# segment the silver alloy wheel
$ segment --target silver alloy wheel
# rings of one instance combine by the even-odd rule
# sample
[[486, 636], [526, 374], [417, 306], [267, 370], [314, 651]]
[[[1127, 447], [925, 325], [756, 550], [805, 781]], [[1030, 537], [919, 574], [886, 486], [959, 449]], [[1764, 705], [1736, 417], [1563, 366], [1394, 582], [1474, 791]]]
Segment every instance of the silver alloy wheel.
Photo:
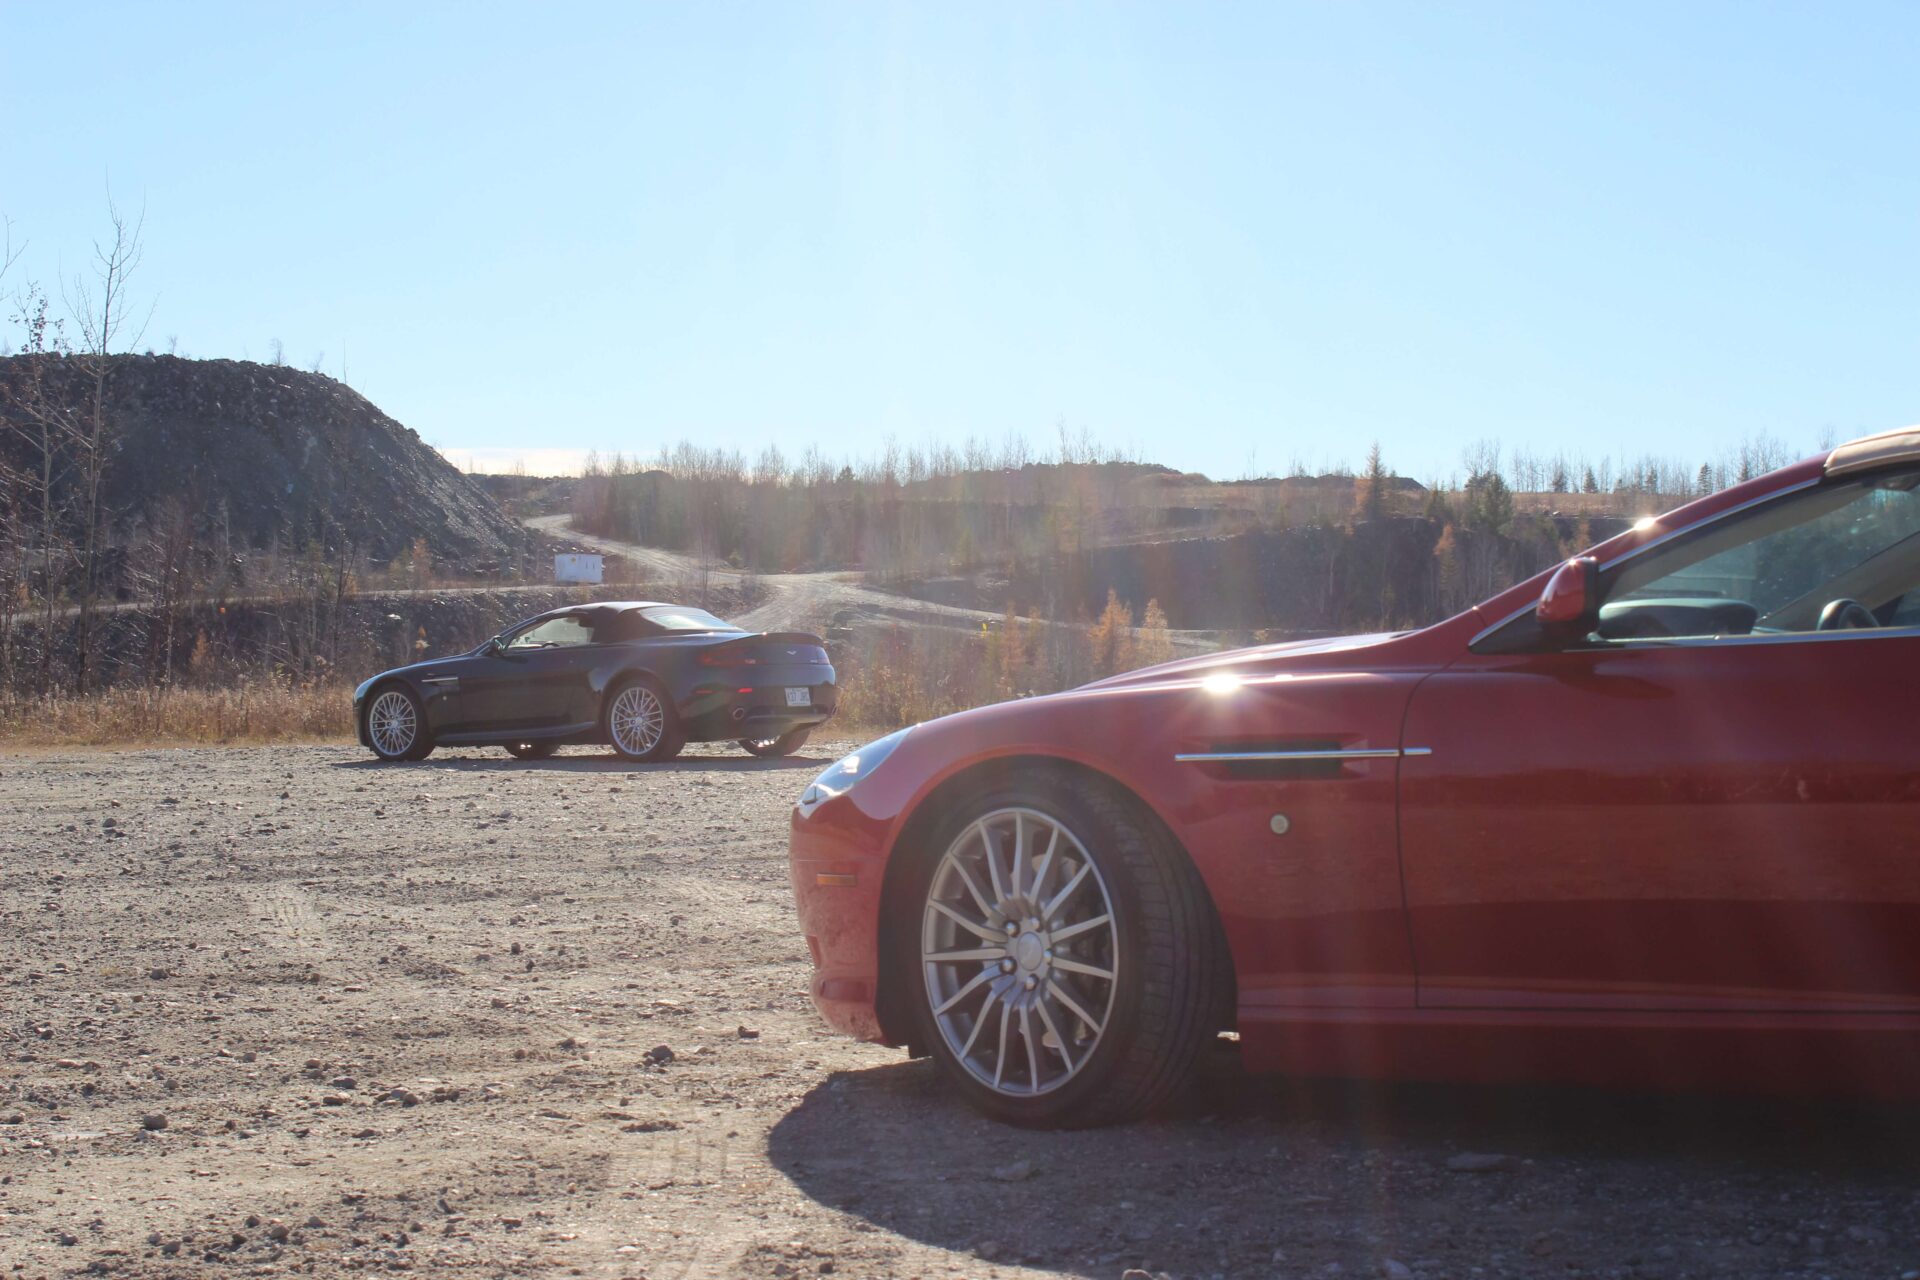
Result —
[[991, 812], [966, 827], [948, 847], [934, 873], [925, 904], [921, 948], [926, 990], [935, 1022], [949, 1050], [977, 1081], [1001, 1094], [1020, 1098], [1050, 1092], [1069, 1081], [1091, 1058], [1111, 1018], [1121, 964], [1111, 896], [1083, 844], [1060, 821], [1032, 808], [1009, 808]]
[[368, 712], [368, 730], [376, 748], [382, 755], [393, 757], [401, 756], [413, 747], [418, 733], [417, 716], [413, 700], [399, 690], [389, 690], [375, 699]]
[[622, 690], [616, 698], [609, 717], [610, 729], [615, 745], [626, 754], [638, 756], [647, 754], [658, 746], [665, 732], [666, 722], [665, 710], [655, 692], [645, 684], [634, 684]]

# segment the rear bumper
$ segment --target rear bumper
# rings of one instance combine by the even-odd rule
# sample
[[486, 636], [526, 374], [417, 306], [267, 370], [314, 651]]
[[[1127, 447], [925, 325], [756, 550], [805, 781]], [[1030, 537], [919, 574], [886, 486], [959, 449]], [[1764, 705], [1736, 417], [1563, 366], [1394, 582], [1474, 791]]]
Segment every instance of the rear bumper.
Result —
[[832, 1028], [859, 1039], [880, 1043], [898, 1043], [882, 1025], [877, 1005], [879, 970], [878, 939], [885, 859], [878, 831], [844, 795], [820, 805], [806, 815], [797, 806], [791, 818], [790, 869], [799, 919], [813, 964], [808, 989], [817, 1008]]
[[[711, 680], [694, 690], [679, 711], [689, 739], [697, 741], [775, 738], [797, 729], [810, 729], [830, 719], [837, 707], [837, 687], [830, 678], [820, 683], [817, 667], [804, 678], [781, 682], [778, 673], [757, 674], [725, 684]], [[797, 704], [788, 701], [788, 689], [807, 689], [807, 701]]]
[[370, 750], [373, 748], [364, 712], [365, 694], [357, 694], [353, 699], [352, 714], [358, 740], [362, 746]]

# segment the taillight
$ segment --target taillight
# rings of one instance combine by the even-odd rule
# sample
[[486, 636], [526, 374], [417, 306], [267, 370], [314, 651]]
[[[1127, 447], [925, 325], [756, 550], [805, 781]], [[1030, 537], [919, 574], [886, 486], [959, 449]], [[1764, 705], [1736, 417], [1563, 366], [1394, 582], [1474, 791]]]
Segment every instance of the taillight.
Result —
[[740, 650], [720, 650], [700, 653], [698, 660], [700, 664], [712, 667], [726, 667], [758, 664], [758, 659]]

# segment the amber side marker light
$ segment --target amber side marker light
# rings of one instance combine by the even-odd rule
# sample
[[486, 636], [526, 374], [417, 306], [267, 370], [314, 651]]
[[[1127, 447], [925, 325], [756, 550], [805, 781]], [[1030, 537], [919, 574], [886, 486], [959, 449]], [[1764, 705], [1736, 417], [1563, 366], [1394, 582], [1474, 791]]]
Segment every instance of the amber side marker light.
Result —
[[856, 875], [849, 874], [817, 873], [816, 878], [816, 885], [823, 887], [856, 887], [858, 882]]

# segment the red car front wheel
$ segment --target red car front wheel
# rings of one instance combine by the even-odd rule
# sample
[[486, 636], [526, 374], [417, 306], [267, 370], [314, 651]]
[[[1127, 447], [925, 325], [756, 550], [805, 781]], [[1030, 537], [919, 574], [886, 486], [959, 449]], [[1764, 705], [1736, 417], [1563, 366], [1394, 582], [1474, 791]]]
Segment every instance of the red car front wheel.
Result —
[[927, 847], [940, 851], [916, 871], [917, 928], [906, 930], [923, 1036], [943, 1070], [978, 1109], [1012, 1124], [1077, 1128], [1135, 1118], [1163, 1102], [1186, 1083], [1199, 1050], [1216, 1031], [1220, 949], [1210, 901], [1184, 853], [1129, 801], [1093, 781], [1065, 776], [1047, 782], [997, 788], [964, 805]]

